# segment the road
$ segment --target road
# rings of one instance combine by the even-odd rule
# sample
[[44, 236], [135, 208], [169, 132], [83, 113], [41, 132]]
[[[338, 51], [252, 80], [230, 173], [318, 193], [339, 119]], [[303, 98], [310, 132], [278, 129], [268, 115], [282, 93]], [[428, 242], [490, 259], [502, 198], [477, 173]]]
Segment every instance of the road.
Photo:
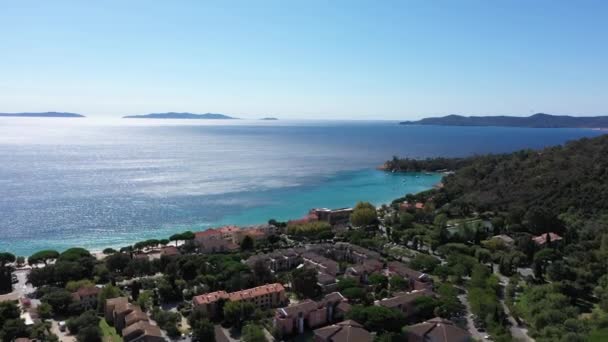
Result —
[[10, 300], [17, 300], [20, 298], [25, 297], [34, 292], [35, 290], [32, 285], [27, 283], [27, 277], [30, 271], [31, 270], [25, 269], [23, 270], [18, 270], [14, 272], [18, 279], [18, 283], [13, 284], [13, 292], [4, 295], [0, 295], [0, 302]]
[[[505, 303], [504, 299], [501, 299], [500, 302], [506, 315], [508, 320], [511, 325], [509, 329], [512, 336], [515, 340], [524, 342], [534, 342], [535, 340], [528, 335], [528, 330], [524, 327], [519, 325], [517, 321], [511, 314], [509, 309]], [[509, 278], [503, 275], [498, 272], [498, 266], [494, 264], [493, 269], [493, 273], [500, 279], [500, 283], [503, 287], [503, 293], [505, 288], [509, 285]]]
[[466, 291], [464, 294], [458, 295], [458, 298], [465, 307], [467, 312], [466, 317], [467, 325], [467, 329], [469, 333], [475, 340], [482, 341], [489, 341], [484, 337], [488, 334], [479, 332], [476, 327], [473, 321], [470, 304], [468, 299]]

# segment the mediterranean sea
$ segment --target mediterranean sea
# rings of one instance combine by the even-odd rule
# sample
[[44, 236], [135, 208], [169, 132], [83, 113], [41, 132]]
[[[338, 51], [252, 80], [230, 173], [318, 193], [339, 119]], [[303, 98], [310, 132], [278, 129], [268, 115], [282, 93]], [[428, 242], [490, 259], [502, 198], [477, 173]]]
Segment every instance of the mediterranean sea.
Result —
[[369, 201], [378, 205], [404, 195], [429, 189], [440, 180], [440, 175], [410, 174], [395, 174], [376, 171], [375, 167], [394, 155], [416, 158], [439, 156], [451, 157], [485, 153], [496, 153], [560, 144], [570, 140], [599, 135], [600, 131], [577, 129], [547, 129], [475, 127], [403, 126], [396, 122], [346, 121], [158, 120], [112, 120], [47, 118], [0, 118], [0, 250], [26, 256], [40, 249], [64, 249], [76, 246], [97, 250], [107, 247], [118, 247], [149, 238], [164, 238], [176, 232], [202, 230], [224, 224], [250, 225], [264, 223], [273, 218], [280, 220], [302, 217], [311, 207], [350, 207], [358, 201]]

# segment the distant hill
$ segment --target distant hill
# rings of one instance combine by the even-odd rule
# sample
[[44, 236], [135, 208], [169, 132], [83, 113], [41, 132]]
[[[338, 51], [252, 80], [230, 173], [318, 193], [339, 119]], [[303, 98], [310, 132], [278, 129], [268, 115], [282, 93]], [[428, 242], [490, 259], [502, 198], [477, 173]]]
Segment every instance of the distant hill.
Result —
[[502, 116], [472, 116], [450, 115], [442, 117], [426, 118], [416, 121], [406, 121], [399, 123], [403, 125], [432, 125], [455, 126], [493, 126], [516, 127], [543, 128], [608, 128], [608, 116], [584, 117], [562, 116], [539, 113], [528, 117]]
[[81, 118], [86, 116], [78, 114], [73, 113], [57, 112], [42, 112], [38, 113], [0, 113], [0, 117], [38, 117], [49, 118], [53, 117], [62, 118]]
[[260, 120], [269, 121], [273, 121], [278, 120], [278, 118], [272, 117], [263, 117], [265, 118], [261, 118]]
[[203, 114], [183, 113], [170, 112], [166, 113], [155, 113], [142, 115], [138, 115], [124, 116], [123, 118], [148, 119], [209, 119], [213, 120], [222, 119], [237, 119], [237, 118], [221, 114], [207, 113]]

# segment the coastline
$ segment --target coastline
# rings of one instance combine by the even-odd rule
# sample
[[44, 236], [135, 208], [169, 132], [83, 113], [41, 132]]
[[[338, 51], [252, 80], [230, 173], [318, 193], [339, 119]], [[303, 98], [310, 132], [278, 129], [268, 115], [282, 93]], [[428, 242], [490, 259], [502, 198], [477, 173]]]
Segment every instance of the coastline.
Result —
[[243, 227], [266, 223], [271, 219], [285, 221], [302, 217], [310, 208], [321, 207], [336, 208], [353, 206], [359, 201], [369, 201], [376, 205], [389, 204], [395, 199], [409, 193], [416, 193], [432, 189], [440, 180], [439, 174], [428, 175], [421, 173], [393, 173], [375, 170], [371, 167], [352, 171], [343, 171], [308, 185], [292, 188], [272, 190], [266, 195], [274, 201], [254, 206], [246, 207], [239, 211], [226, 215], [215, 221], [190, 224], [165, 224], [126, 236], [111, 229], [106, 233], [114, 236], [106, 235], [101, 241], [92, 239], [79, 241], [79, 237], [73, 237], [69, 240], [63, 239], [41, 241], [31, 244], [26, 241], [19, 241], [13, 249], [9, 243], [0, 248], [18, 255], [27, 256], [42, 249], [54, 249], [60, 251], [73, 247], [82, 247], [101, 255], [104, 248], [118, 249], [143, 240], [168, 238], [172, 234], [187, 231], [202, 231], [219, 226], [232, 225]]

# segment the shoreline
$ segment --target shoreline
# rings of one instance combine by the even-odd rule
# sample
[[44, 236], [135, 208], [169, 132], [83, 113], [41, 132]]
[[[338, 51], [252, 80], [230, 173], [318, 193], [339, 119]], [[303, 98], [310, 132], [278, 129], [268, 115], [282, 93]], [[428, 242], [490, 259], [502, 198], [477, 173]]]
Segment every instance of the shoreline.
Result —
[[[284, 196], [294, 196], [301, 197], [307, 200], [287, 205], [282, 201], [255, 207], [245, 208], [238, 213], [229, 215], [204, 226], [200, 224], [174, 225], [160, 229], [156, 233], [150, 233], [157, 229], [149, 228], [136, 237], [122, 241], [97, 244], [93, 244], [89, 247], [85, 244], [80, 244], [76, 242], [59, 247], [52, 244], [35, 247], [31, 251], [19, 252], [20, 248], [13, 249], [7, 248], [3, 249], [16, 255], [26, 257], [40, 250], [49, 249], [60, 251], [75, 247], [82, 247], [99, 256], [103, 256], [103, 250], [107, 248], [119, 249], [147, 239], [165, 239], [173, 234], [188, 231], [203, 231], [214, 228], [229, 225], [233, 225], [243, 228], [254, 225], [267, 223], [271, 219], [282, 221], [299, 218], [312, 208], [319, 207], [327, 207], [336, 208], [355, 205], [359, 201], [368, 201], [373, 203], [378, 207], [384, 204], [390, 205], [393, 200], [407, 194], [414, 194], [434, 188], [441, 179], [425, 183], [427, 175], [420, 172], [401, 172], [397, 174], [380, 171], [370, 168], [349, 171], [342, 171], [318, 183], [295, 190], [291, 189]], [[339, 204], [327, 206], [327, 199], [323, 197], [327, 188], [332, 192], [342, 192], [347, 195], [335, 199]], [[369, 188], [358, 188], [361, 181], [365, 187], [370, 180], [379, 182]], [[378, 191], [387, 195], [378, 197]], [[265, 218], [257, 221], [255, 216]], [[407, 178], [407, 173], [411, 175], [411, 179]], [[347, 204], [345, 198], [350, 198]], [[394, 178], [385, 176], [399, 176]], [[435, 172], [432, 176], [439, 175]]]

